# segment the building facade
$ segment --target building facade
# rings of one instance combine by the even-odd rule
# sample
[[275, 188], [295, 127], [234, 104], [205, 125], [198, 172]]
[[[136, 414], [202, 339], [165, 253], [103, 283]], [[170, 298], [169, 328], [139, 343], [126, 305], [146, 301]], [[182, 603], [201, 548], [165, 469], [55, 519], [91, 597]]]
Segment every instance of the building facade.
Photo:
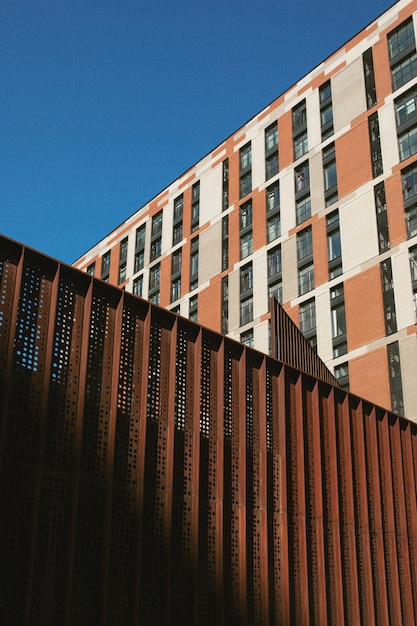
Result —
[[[415, 624], [417, 620], [417, 425], [340, 388], [77, 270], [0, 236], [0, 591], [1, 623], [10, 626], [81, 626], [148, 625], [245, 626]], [[302, 349], [299, 333], [293, 343]]]
[[75, 262], [74, 266], [170, 309], [209, 328], [266, 352], [271, 350], [269, 298], [275, 295], [338, 380], [356, 394], [417, 420], [417, 51], [416, 46], [417, 0], [400, 0], [213, 150]]

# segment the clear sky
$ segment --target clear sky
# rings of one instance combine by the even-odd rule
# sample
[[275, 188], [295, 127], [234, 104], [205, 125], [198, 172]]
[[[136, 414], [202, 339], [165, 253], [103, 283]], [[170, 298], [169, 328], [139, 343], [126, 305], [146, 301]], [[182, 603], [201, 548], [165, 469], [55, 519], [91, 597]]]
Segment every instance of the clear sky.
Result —
[[90, 0], [3, 0], [0, 4], [0, 233], [70, 264], [309, 71], [394, 3], [390, 0], [309, 1], [257, 0]]

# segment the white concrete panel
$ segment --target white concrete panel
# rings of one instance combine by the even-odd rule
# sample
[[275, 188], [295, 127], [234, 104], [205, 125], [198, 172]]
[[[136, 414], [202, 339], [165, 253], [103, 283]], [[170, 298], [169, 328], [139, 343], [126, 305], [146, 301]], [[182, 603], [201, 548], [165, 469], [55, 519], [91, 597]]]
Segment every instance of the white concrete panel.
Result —
[[356, 267], [367, 260], [379, 254], [377, 235], [374, 201], [372, 190], [371, 189], [339, 208], [343, 269], [346, 272]]
[[254, 344], [257, 350], [259, 350], [264, 353], [269, 354], [269, 321], [267, 320], [259, 324], [254, 327]]
[[[161, 247], [162, 251], [162, 254], [166, 253], [172, 246], [173, 219], [173, 214], [172, 201], [170, 205], [166, 205], [163, 209], [162, 235], [162, 243]], [[151, 225], [149, 229], [151, 231]]]
[[321, 143], [320, 109], [319, 104], [319, 92], [317, 88], [306, 98], [307, 120], [308, 144], [310, 150], [314, 147]]
[[268, 311], [268, 303], [267, 270], [266, 266], [267, 264], [265, 255], [263, 255], [253, 259], [253, 287], [254, 309], [254, 318], [256, 319]]
[[262, 185], [265, 181], [265, 157], [264, 130], [260, 134], [255, 137], [252, 141], [252, 188], [254, 189]]
[[239, 274], [239, 270], [235, 270], [229, 274], [228, 289], [229, 298], [228, 296], [229, 332], [235, 332], [239, 329], [240, 321], [239, 317], [240, 313], [240, 295]]
[[294, 236], [282, 243], [282, 269], [283, 291], [283, 301], [285, 302], [290, 301], [298, 297], [297, 263], [296, 241], [296, 237]]
[[366, 104], [364, 77], [362, 56], [351, 63], [335, 75], [332, 80], [332, 95], [334, 122], [334, 126], [335, 132], [342, 128], [367, 109]]
[[392, 256], [392, 266], [397, 322], [397, 326], [398, 330], [405, 328], [414, 324], [414, 313], [411, 280], [410, 268], [408, 250], [405, 250], [400, 253]]
[[281, 218], [281, 232], [284, 233], [295, 227], [295, 201], [294, 178], [293, 170], [291, 170], [280, 178], [280, 196]]
[[200, 179], [200, 226], [210, 221], [222, 211], [222, 164], [220, 163], [217, 167], [207, 172], [204, 177]]
[[312, 156], [309, 162], [310, 172], [310, 182], [311, 198], [312, 214], [315, 214], [325, 206], [324, 193], [323, 167], [322, 160], [322, 155], [321, 152]]
[[379, 109], [379, 119], [380, 135], [383, 164], [384, 171], [390, 169], [399, 162], [399, 156], [394, 109], [393, 101]]
[[132, 231], [126, 235], [128, 238], [128, 246], [126, 264], [127, 271], [126, 272], [126, 277], [129, 277], [133, 273], [134, 263], [134, 249], [135, 243], [134, 232]]
[[202, 285], [213, 276], [221, 272], [221, 242], [222, 238], [221, 233], [221, 222], [219, 221], [206, 230], [202, 231], [199, 237], [199, 284]]
[[331, 360], [333, 357], [333, 352], [331, 334], [330, 300], [329, 295], [329, 291], [316, 295], [316, 315], [317, 337], [317, 346], [319, 355], [322, 360], [327, 361]]

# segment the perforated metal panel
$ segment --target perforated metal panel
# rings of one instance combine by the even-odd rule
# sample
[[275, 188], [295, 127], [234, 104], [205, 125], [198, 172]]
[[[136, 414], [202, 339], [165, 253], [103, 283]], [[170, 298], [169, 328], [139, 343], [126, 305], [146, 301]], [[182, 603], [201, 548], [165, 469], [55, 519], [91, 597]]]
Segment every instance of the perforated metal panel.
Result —
[[[318, 378], [250, 349], [6, 239], [0, 237], [0, 598], [1, 622], [10, 625], [196, 625], [415, 624], [417, 612], [417, 426], [333, 386], [318, 362], [309, 364], [317, 368]], [[303, 359], [307, 354], [297, 336], [294, 354]]]

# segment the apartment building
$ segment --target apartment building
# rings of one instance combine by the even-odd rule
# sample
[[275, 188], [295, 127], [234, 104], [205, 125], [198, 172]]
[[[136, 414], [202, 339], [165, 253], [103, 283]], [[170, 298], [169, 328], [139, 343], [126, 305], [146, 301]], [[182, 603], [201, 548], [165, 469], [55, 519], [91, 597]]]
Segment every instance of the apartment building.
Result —
[[74, 266], [264, 352], [271, 351], [269, 297], [274, 295], [342, 385], [348, 387], [351, 392], [412, 419], [417, 419], [417, 51], [416, 46], [417, 0], [400, 0], [245, 124], [77, 260]]

